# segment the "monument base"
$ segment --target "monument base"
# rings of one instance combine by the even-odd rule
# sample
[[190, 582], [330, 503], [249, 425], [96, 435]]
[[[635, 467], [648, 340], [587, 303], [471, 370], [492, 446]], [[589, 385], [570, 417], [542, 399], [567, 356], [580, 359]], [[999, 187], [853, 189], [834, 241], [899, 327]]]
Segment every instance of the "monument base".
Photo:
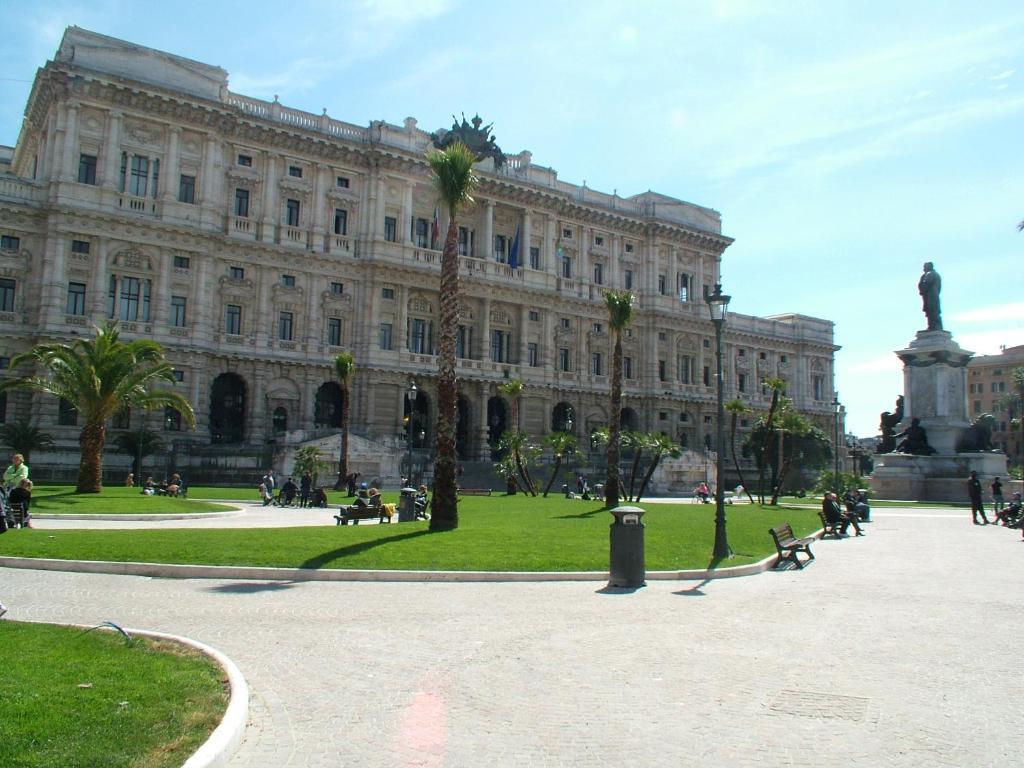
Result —
[[1003, 453], [977, 452], [946, 455], [922, 456], [896, 453], [875, 455], [871, 483], [872, 497], [883, 499], [917, 501], [938, 501], [967, 502], [966, 482], [971, 471], [977, 471], [988, 497], [987, 486], [995, 476], [1000, 476], [1008, 491], [1007, 458]]

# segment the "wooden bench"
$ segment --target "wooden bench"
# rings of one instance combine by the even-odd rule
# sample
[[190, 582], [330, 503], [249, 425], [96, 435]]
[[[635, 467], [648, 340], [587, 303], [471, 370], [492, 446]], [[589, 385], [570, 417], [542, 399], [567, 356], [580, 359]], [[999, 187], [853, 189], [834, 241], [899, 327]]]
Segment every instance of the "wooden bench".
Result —
[[842, 538], [845, 536], [841, 529], [841, 523], [829, 523], [824, 512], [819, 510], [818, 515], [823, 528], [822, 538], [830, 536], [837, 538]]
[[490, 488], [460, 488], [458, 491], [458, 495], [471, 496], [490, 496], [492, 492]]
[[805, 565], [799, 560], [798, 553], [803, 552], [808, 556], [808, 560], [816, 559], [810, 549], [810, 544], [816, 540], [812, 537], [797, 539], [789, 523], [785, 523], [769, 529], [777, 549], [779, 558], [773, 567], [777, 567], [787, 560], [792, 562], [801, 570]]
[[370, 497], [368, 506], [344, 505], [340, 507], [339, 514], [334, 516], [337, 525], [346, 525], [350, 522], [357, 525], [360, 520], [377, 518], [379, 523], [383, 523], [386, 516], [390, 519], [385, 510], [380, 495]]

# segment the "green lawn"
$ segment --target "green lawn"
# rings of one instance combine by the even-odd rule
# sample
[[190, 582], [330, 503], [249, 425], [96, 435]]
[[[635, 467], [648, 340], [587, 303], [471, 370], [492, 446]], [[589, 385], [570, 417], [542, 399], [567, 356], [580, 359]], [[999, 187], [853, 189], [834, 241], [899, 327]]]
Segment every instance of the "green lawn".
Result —
[[[869, 498], [869, 506], [883, 508], [969, 508], [969, 503], [951, 502], [930, 502], [914, 501], [882, 500]], [[806, 497], [786, 496], [780, 498], [780, 504], [799, 505], [815, 505], [820, 507], [822, 500], [821, 496], [806, 495]]]
[[36, 514], [183, 514], [229, 510], [227, 506], [204, 501], [142, 495], [137, 488], [105, 487], [101, 494], [75, 494], [72, 486], [49, 486], [35, 485], [32, 494], [31, 513]]
[[118, 634], [47, 625], [22, 623], [0, 620], [0, 647], [4, 647], [6, 659], [0, 681], [0, 765], [10, 768], [66, 768], [70, 766], [165, 768], [182, 765], [207, 738], [222, 717], [228, 700], [221, 669], [201, 654], [178, 644], [137, 638], [128, 643]]
[[[598, 571], [608, 569], [610, 514], [602, 510], [599, 502], [568, 500], [561, 497], [527, 499], [520, 497], [466, 497], [460, 504], [460, 527], [456, 531], [430, 534], [425, 522], [334, 527], [330, 510], [323, 510], [325, 525], [316, 527], [261, 529], [65, 530], [58, 531], [18, 530], [0, 536], [0, 555], [68, 559], [351, 569], [510, 571]], [[714, 537], [714, 505], [651, 504], [644, 518], [646, 563], [649, 570], [708, 568]], [[775, 551], [767, 528], [788, 520], [800, 536], [819, 528], [815, 509], [763, 508], [738, 505], [727, 509], [729, 540], [735, 555], [726, 565], [740, 565], [756, 561]], [[385, 501], [394, 501], [397, 494], [385, 493]]]

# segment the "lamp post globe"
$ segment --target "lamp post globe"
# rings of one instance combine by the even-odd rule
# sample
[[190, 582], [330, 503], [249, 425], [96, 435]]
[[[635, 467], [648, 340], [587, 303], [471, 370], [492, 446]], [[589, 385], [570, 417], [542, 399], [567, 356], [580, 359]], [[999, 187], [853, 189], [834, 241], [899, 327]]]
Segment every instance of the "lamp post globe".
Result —
[[705, 287], [704, 299], [708, 306], [711, 319], [715, 327], [716, 347], [717, 422], [716, 469], [716, 489], [715, 538], [713, 556], [716, 561], [724, 560], [732, 556], [727, 537], [723, 482], [724, 474], [724, 422], [725, 418], [724, 401], [724, 388], [722, 358], [722, 331], [726, 320], [730, 296], [722, 293], [721, 284], [716, 283], [712, 292]]
[[407, 392], [408, 408], [409, 412], [407, 426], [407, 450], [406, 485], [412, 485], [413, 481], [413, 463], [412, 456], [414, 429], [414, 424], [413, 417], [415, 406], [418, 396], [418, 389], [415, 381], [410, 381], [410, 385]]

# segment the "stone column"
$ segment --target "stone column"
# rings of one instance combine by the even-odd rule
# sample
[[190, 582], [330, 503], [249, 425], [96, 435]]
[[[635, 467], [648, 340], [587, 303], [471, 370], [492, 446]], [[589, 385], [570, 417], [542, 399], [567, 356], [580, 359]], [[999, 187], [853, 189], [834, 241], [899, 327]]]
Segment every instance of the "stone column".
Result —
[[530, 253], [532, 233], [532, 213], [529, 209], [523, 210], [522, 221], [522, 228], [520, 242], [520, 253], [519, 257], [520, 263], [520, 267], [530, 267]]
[[483, 248], [480, 253], [481, 258], [489, 261], [493, 260], [494, 238], [494, 214], [495, 202], [492, 200], [486, 200], [484, 220]]
[[89, 307], [86, 312], [91, 315], [93, 323], [99, 324], [107, 317], [108, 277], [108, 261], [109, 245], [106, 238], [101, 238], [98, 244], [97, 252], [92, 267], [91, 285], [87, 289], [90, 293]]
[[278, 174], [280, 157], [275, 153], [267, 153], [263, 202], [263, 209], [261, 213], [261, 241], [269, 243], [276, 243], [276, 224], [279, 218], [278, 203]]
[[397, 300], [397, 308], [396, 327], [393, 334], [395, 349], [408, 351], [409, 345], [408, 322], [409, 288], [405, 285], [399, 285], [396, 296]]
[[274, 276], [269, 268], [259, 267], [256, 276], [259, 300], [255, 310], [255, 319], [256, 324], [255, 333], [256, 346], [258, 350], [267, 350], [270, 346], [270, 340], [274, 338], [274, 309], [272, 297], [272, 286], [274, 282]]
[[58, 109], [51, 112], [48, 122], [46, 144], [44, 150], [44, 178], [49, 181], [56, 181], [60, 175], [59, 160], [61, 156], [63, 132], [58, 129]]
[[414, 182], [410, 181], [406, 181], [403, 194], [402, 219], [400, 226], [404, 226], [404, 235], [398, 238], [400, 242], [410, 246], [414, 245], [412, 221], [413, 213], [413, 194]]
[[[202, 173], [200, 184], [202, 190], [201, 195], [201, 202], [203, 206], [217, 208], [221, 201], [217, 199], [216, 168], [218, 143], [215, 134], [208, 134], [204, 146]], [[229, 201], [229, 208], [234, 202]]]
[[316, 272], [311, 270], [304, 275], [307, 304], [305, 324], [306, 352], [311, 353], [320, 350], [320, 345], [326, 341], [324, 331], [324, 312], [318, 311], [320, 295], [319, 276]]
[[122, 112], [112, 109], [108, 114], [105, 139], [103, 147], [103, 168], [101, 181], [104, 187], [113, 191], [117, 191], [120, 185], [121, 131]]
[[[375, 218], [375, 232], [378, 238], [383, 238], [385, 232], [386, 202], [386, 180], [383, 176], [379, 176], [377, 180], [377, 189]], [[396, 233], [396, 240], [401, 243], [400, 231]], [[401, 223], [395, 223], [400, 227]]]
[[193, 282], [189, 302], [193, 308], [194, 315], [189, 324], [192, 328], [192, 337], [193, 343], [208, 342], [214, 338], [217, 332], [214, 326], [216, 322], [216, 311], [218, 304], [217, 289], [218, 283], [211, 278], [211, 262], [213, 257], [208, 254], [194, 254], [193, 260], [198, 261], [196, 277]]
[[543, 334], [539, 351], [539, 365], [545, 372], [546, 377], [550, 376], [550, 373], [553, 366], [554, 353], [557, 346], [554, 336], [554, 320], [553, 313], [549, 308], [545, 308], [542, 314], [543, 330]]
[[486, 460], [490, 458], [490, 446], [488, 441], [489, 435], [488, 410], [489, 390], [486, 384], [481, 383], [479, 396], [480, 418], [476, 451], [480, 460]]
[[546, 213], [545, 217], [543, 255], [544, 264], [543, 269], [548, 272], [557, 276], [561, 274], [561, 266], [558, 262], [558, 258], [556, 246], [557, 241], [556, 232], [557, 223], [555, 216]]
[[314, 177], [312, 198], [313, 212], [312, 221], [313, 241], [312, 250], [323, 253], [327, 250], [325, 237], [331, 225], [329, 215], [325, 223], [326, 209], [326, 189], [331, 173], [328, 165], [320, 163], [315, 166], [313, 170]]
[[590, 229], [584, 225], [579, 226], [580, 233], [579, 268], [580, 273], [579, 278], [581, 282], [592, 282], [593, 277], [591, 265], [592, 261], [589, 251]]
[[46, 324], [50, 326], [59, 326], [63, 324], [65, 307], [64, 295], [66, 287], [66, 259], [67, 241], [63, 236], [55, 235], [46, 240], [46, 262], [48, 266], [43, 282], [43, 305], [41, 315], [46, 318]]
[[481, 328], [480, 341], [480, 360], [490, 361], [490, 322], [491, 300], [489, 297], [484, 297], [481, 303], [481, 317], [480, 324]]
[[529, 324], [529, 308], [526, 304], [520, 305], [520, 319], [519, 326], [517, 330], [519, 351], [517, 363], [521, 366], [526, 366], [528, 361], [528, 340], [529, 336], [528, 332]]
[[173, 255], [169, 252], [161, 252], [157, 261], [157, 267], [153, 275], [151, 303], [150, 323], [165, 327], [168, 319], [170, 281], [169, 277], [173, 272]]
[[622, 255], [622, 239], [621, 235], [609, 234], [609, 250], [608, 267], [606, 281], [609, 286], [619, 290], [624, 289], [620, 277], [622, 271], [620, 262]]
[[180, 184], [180, 139], [181, 129], [177, 126], [171, 126], [169, 130], [167, 156], [166, 164], [162, 174], [164, 181], [164, 190], [161, 196], [165, 202], [174, 202], [177, 198], [177, 185], [173, 184], [177, 180]]
[[77, 181], [77, 155], [76, 151], [78, 146], [77, 113], [77, 105], [68, 103], [65, 114], [65, 128], [62, 152], [61, 169], [59, 175], [63, 181]]

